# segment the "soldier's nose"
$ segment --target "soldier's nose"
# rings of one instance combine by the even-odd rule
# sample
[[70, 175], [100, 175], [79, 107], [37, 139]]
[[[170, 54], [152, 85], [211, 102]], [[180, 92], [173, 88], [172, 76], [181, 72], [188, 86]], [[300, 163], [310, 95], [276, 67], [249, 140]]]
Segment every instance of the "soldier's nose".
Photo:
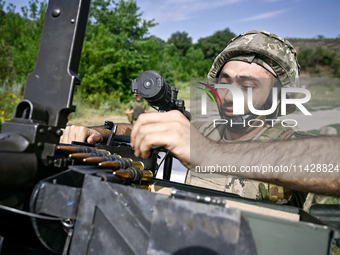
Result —
[[229, 89], [226, 89], [225, 94], [223, 98], [223, 102], [224, 101], [229, 104], [233, 102], [233, 96]]

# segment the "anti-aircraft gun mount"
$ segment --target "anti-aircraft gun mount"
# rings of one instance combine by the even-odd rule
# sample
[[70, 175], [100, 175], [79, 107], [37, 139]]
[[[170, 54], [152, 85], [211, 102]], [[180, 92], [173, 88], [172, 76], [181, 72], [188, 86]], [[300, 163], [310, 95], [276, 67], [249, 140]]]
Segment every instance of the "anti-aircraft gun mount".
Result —
[[[17, 106], [13, 119], [3, 124], [0, 142], [0, 254], [204, 254], [261, 254], [328, 254], [333, 237], [338, 237], [339, 208], [319, 208], [318, 214], [324, 222], [294, 207], [277, 205], [243, 198], [232, 194], [151, 178], [150, 172], [155, 175], [157, 150], [153, 151], [150, 158], [145, 161], [139, 158], [134, 158], [128, 143], [113, 133], [107, 145], [76, 144], [69, 146], [58, 144], [69, 113], [76, 109], [72, 104], [74, 86], [81, 84], [77, 74], [90, 0], [50, 0], [48, 6], [35, 70], [28, 76], [24, 98]], [[84, 162], [84, 156], [92, 159], [86, 161], [106, 160], [113, 169], [124, 168], [120, 174], [113, 174], [111, 170]]]

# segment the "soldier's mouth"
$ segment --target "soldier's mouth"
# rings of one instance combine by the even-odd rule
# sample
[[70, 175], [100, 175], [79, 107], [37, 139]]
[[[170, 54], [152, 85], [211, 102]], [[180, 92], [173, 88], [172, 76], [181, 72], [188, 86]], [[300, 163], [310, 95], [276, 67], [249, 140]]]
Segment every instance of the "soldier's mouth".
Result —
[[235, 116], [233, 113], [233, 108], [224, 108], [224, 112], [226, 115], [230, 117], [231, 116]]

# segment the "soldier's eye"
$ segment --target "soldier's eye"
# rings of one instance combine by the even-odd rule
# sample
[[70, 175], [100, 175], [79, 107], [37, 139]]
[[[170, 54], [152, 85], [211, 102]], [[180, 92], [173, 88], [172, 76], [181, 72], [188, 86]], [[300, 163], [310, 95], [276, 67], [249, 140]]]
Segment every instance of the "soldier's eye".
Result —
[[222, 84], [231, 84], [231, 83], [230, 79], [223, 77], [221, 79], [220, 77], [219, 83]]

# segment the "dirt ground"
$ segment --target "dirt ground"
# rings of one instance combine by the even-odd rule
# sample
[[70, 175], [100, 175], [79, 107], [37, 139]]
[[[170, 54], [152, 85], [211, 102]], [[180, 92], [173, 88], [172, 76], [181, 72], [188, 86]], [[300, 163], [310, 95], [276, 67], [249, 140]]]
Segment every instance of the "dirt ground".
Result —
[[[103, 125], [106, 119], [115, 123], [129, 123], [127, 117], [128, 116], [122, 116], [110, 114], [107, 115], [103, 116], [92, 116], [89, 118], [81, 118], [73, 119], [69, 121], [69, 125], [73, 125], [90, 126], [96, 126]], [[190, 101], [185, 101], [185, 104], [186, 110], [190, 111]], [[156, 112], [156, 110], [152, 108], [150, 108], [149, 111], [152, 112]]]
[[74, 119], [69, 121], [69, 125], [73, 125], [90, 126], [97, 126], [104, 125], [105, 120], [107, 120], [111, 121], [115, 123], [129, 123], [126, 116], [110, 115], [107, 115], [103, 116], [96, 116], [89, 118], [82, 118]]
[[307, 116], [300, 112], [301, 113], [296, 113], [292, 114], [282, 117], [279, 118], [282, 119], [292, 119], [296, 120], [298, 124], [296, 128], [295, 129], [297, 130], [306, 131], [310, 130], [319, 129], [324, 126], [327, 126], [333, 124], [339, 124], [340, 122], [340, 109], [336, 108], [335, 109], [329, 110], [324, 110], [314, 111], [310, 113], [313, 115]]

